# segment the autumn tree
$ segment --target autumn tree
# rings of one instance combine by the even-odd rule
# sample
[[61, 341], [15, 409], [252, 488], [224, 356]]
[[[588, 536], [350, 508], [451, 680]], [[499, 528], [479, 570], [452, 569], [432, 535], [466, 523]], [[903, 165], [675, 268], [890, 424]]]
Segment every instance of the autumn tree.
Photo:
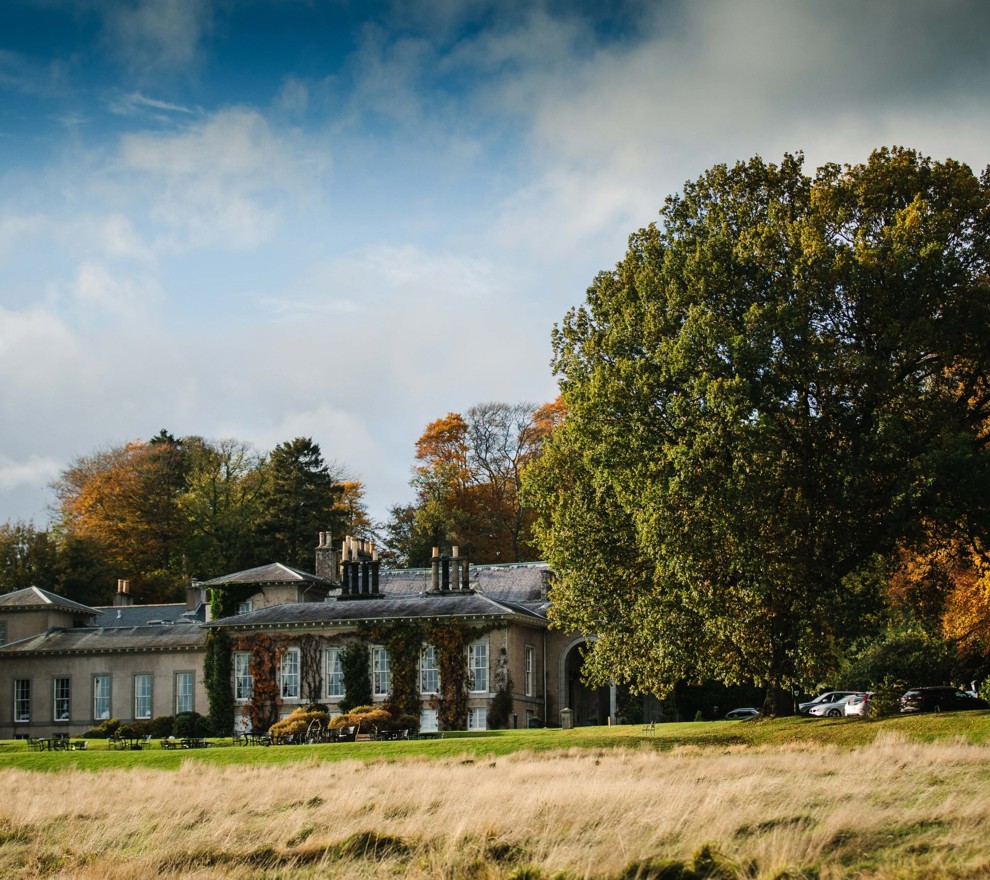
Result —
[[528, 403], [486, 402], [469, 408], [464, 415], [452, 412], [428, 425], [416, 444], [416, 462], [412, 483], [418, 495], [414, 506], [392, 508], [390, 521], [384, 527], [387, 545], [395, 556], [415, 565], [427, 565], [432, 546], [460, 545], [476, 562], [517, 561], [535, 558], [531, 537], [532, 511], [520, 502], [521, 474], [560, 419], [561, 405], [557, 403], [538, 408]]
[[184, 488], [187, 459], [182, 443], [164, 432], [149, 442], [137, 441], [76, 460], [54, 485], [58, 499], [61, 526], [67, 534], [90, 541], [101, 548], [122, 577], [136, 578], [144, 590], [146, 598], [161, 600], [177, 597], [186, 578], [184, 546], [186, 523], [177, 501]]
[[35, 586], [54, 590], [58, 576], [58, 546], [49, 529], [38, 529], [31, 523], [19, 521], [0, 524], [0, 594]]
[[682, 678], [712, 678], [728, 683], [751, 679], [767, 687], [769, 712], [778, 687], [796, 679], [813, 685], [833, 672], [847, 640], [858, 635], [878, 602], [899, 548], [912, 545], [926, 521], [946, 535], [964, 531], [984, 538], [990, 526], [990, 453], [983, 429], [990, 405], [990, 272], [990, 172], [979, 179], [958, 162], [934, 162], [907, 149], [877, 150], [863, 166], [824, 166], [813, 179], [803, 173], [802, 156], [786, 156], [779, 166], [754, 159], [731, 168], [717, 165], [664, 204], [660, 222], [633, 235], [624, 261], [595, 278], [584, 306], [571, 311], [553, 333], [554, 361], [568, 415], [530, 472], [529, 499], [541, 509], [540, 543], [557, 576], [554, 612], [561, 626], [600, 633], [590, 664], [599, 682], [614, 676], [662, 693]]

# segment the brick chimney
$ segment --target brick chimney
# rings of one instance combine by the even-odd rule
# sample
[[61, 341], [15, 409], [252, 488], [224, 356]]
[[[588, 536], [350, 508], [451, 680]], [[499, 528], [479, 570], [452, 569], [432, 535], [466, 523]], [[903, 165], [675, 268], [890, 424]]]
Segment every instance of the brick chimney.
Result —
[[340, 582], [340, 568], [341, 562], [340, 553], [331, 545], [331, 532], [320, 532], [318, 544], [315, 553], [315, 574], [336, 584]]
[[129, 580], [123, 579], [118, 579], [117, 586], [117, 591], [114, 597], [113, 606], [131, 606], [133, 601], [130, 590]]

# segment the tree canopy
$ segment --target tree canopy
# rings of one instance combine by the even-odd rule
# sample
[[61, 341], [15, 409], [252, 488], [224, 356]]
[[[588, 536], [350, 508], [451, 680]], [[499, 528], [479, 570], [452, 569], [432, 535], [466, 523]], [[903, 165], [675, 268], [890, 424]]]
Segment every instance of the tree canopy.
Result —
[[572, 310], [553, 332], [554, 359], [567, 415], [527, 477], [528, 499], [541, 510], [538, 540], [557, 577], [553, 613], [562, 626], [600, 634], [589, 667], [600, 680], [614, 676], [663, 693], [679, 679], [709, 677], [729, 683], [750, 678], [773, 689], [794, 680], [815, 683], [835, 669], [841, 647], [868, 625], [899, 554], [931, 532], [985, 538], [990, 525], [990, 458], [985, 427], [990, 403], [990, 172], [978, 178], [962, 163], [931, 161], [908, 149], [884, 149], [854, 167], [823, 166], [813, 178], [803, 173], [803, 157], [787, 155], [778, 166], [756, 158], [732, 167], [716, 166], [666, 201], [658, 223], [631, 235], [628, 253], [613, 271], [598, 274], [583, 306]]

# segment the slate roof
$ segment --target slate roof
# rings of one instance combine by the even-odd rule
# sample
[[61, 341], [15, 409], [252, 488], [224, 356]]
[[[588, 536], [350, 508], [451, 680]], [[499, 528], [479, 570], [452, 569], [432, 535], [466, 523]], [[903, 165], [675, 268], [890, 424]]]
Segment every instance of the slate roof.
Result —
[[197, 649], [205, 646], [206, 632], [201, 626], [190, 624], [177, 624], [107, 628], [83, 627], [68, 629], [56, 629], [12, 643], [0, 647], [0, 656], [28, 653], [35, 654], [59, 654], [63, 653], [86, 654], [116, 652], [174, 651], [181, 649]]
[[93, 610], [99, 613], [93, 622], [94, 627], [111, 628], [145, 626], [154, 621], [170, 623], [203, 622], [205, 616], [201, 605], [196, 611], [188, 612], [185, 603], [163, 604], [120, 606], [99, 606]]
[[406, 596], [402, 597], [386, 596], [375, 599], [333, 599], [317, 603], [289, 603], [265, 608], [211, 622], [205, 626], [256, 627], [322, 625], [351, 625], [358, 622], [391, 619], [474, 618], [489, 618], [522, 617], [538, 624], [546, 624], [546, 616], [535, 609], [522, 604], [499, 601], [478, 593], [453, 592], [447, 595]]
[[92, 616], [99, 613], [94, 609], [42, 589], [33, 586], [6, 594], [0, 595], [0, 610], [45, 610], [55, 608], [65, 610], [70, 612]]
[[[470, 565], [470, 585], [472, 589], [494, 599], [520, 602], [545, 600], [550, 574], [549, 566], [543, 562], [526, 563]], [[411, 595], [429, 591], [432, 586], [432, 574], [429, 568], [414, 569], [383, 569], [380, 573], [380, 591], [390, 595]]]
[[199, 583], [199, 587], [219, 587], [227, 585], [301, 584], [312, 584], [325, 589], [333, 589], [336, 585], [329, 581], [313, 574], [292, 568], [281, 563], [274, 563], [258, 567], [219, 577]]

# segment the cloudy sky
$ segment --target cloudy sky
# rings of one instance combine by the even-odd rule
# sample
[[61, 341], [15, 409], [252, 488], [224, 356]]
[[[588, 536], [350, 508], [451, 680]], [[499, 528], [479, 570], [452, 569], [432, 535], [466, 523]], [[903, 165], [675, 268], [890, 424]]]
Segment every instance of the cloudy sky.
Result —
[[875, 146], [900, 144], [983, 168], [990, 160], [990, 4], [980, 0], [632, 0], [621, 2], [514, 0], [2, 0], [0, 21], [0, 519], [47, 521], [48, 484], [73, 457], [167, 429], [175, 434], [248, 440], [263, 450], [300, 435], [365, 482], [373, 514], [411, 498], [408, 482], [414, 443], [428, 421], [486, 400], [545, 402], [556, 394], [549, 365], [551, 328], [583, 295], [595, 274], [621, 259], [629, 233], [654, 220], [664, 197], [713, 164], [803, 149], [809, 164], [862, 161]]

